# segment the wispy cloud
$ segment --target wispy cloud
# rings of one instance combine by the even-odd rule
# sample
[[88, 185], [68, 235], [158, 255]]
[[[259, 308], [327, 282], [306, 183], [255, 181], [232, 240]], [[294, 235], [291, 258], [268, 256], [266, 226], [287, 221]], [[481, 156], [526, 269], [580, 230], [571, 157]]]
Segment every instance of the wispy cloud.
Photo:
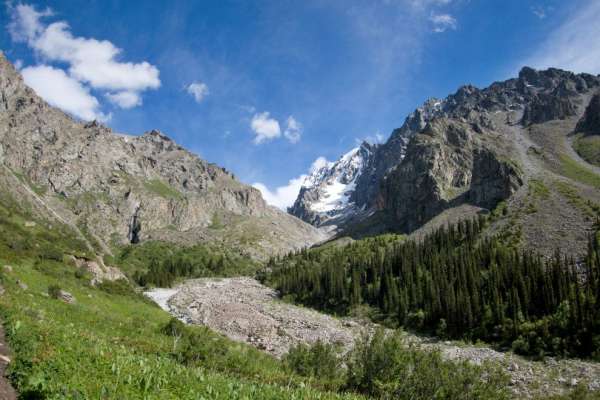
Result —
[[577, 72], [600, 73], [600, 43], [598, 39], [600, 35], [600, 2], [592, 1], [586, 6], [580, 8], [561, 25], [555, 29], [539, 47], [530, 58], [524, 60], [526, 65], [538, 68], [556, 67], [571, 70]]
[[446, 31], [450, 29], [451, 30], [456, 30], [457, 26], [457, 21], [454, 17], [449, 14], [434, 14], [432, 13], [429, 18], [433, 25], [433, 31], [437, 33], [441, 33]]
[[186, 91], [194, 98], [197, 103], [201, 103], [204, 99], [210, 92], [208, 87], [205, 83], [201, 82], [192, 82], [186, 87]]
[[300, 141], [302, 132], [302, 124], [296, 120], [293, 116], [289, 116], [286, 122], [287, 126], [284, 132], [284, 136], [287, 138], [290, 143], [294, 144]]
[[531, 7], [531, 11], [536, 17], [540, 19], [544, 19], [547, 17], [547, 13], [546, 9], [542, 6], [538, 6], [533, 6]]
[[[159, 71], [156, 67], [145, 61], [139, 63], [123, 62], [117, 60], [123, 51], [109, 41], [73, 36], [67, 22], [61, 21], [45, 24], [42, 20], [55, 14], [48, 8], [40, 12], [33, 5], [19, 4], [13, 7], [10, 3], [6, 5], [12, 19], [7, 27], [13, 41], [25, 43], [46, 63], [32, 68], [37, 68], [37, 75], [31, 72], [36, 69], [29, 69], [29, 77], [52, 73], [57, 77], [60, 69], [64, 74], [54, 86], [57, 91], [51, 97], [54, 104], [71, 104], [75, 100], [66, 98], [58, 101], [61, 96], [66, 97], [69, 93], [73, 93], [73, 82], [77, 83], [82, 90], [89, 92], [89, 88], [105, 91], [105, 96], [115, 105], [122, 108], [131, 108], [142, 104], [140, 93], [146, 90], [160, 87]], [[90, 108], [93, 102], [84, 100], [86, 96], [77, 96], [82, 102], [78, 114], [73, 112], [73, 107], [63, 109], [81, 118], [100, 117], [97, 104]], [[37, 82], [26, 79], [26, 83], [33, 87], [46, 100], [50, 99], [46, 90]], [[65, 71], [54, 66], [48, 66], [50, 62], [65, 63], [69, 68]], [[60, 83], [67, 85], [64, 90], [56, 86]], [[86, 107], [86, 112], [81, 111]]]

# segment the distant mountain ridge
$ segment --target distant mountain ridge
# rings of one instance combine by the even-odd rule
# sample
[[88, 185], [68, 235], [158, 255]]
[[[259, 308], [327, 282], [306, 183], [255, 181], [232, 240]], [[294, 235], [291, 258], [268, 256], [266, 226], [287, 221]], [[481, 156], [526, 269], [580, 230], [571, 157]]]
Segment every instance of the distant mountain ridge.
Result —
[[[472, 211], [489, 212], [502, 201], [515, 202], [518, 210], [529, 187], [529, 180], [541, 181], [550, 186], [557, 180], [569, 178], [575, 186], [585, 183], [565, 175], [566, 138], [579, 128], [589, 130], [589, 126], [597, 126], [597, 104], [591, 100], [600, 90], [600, 77], [589, 74], [578, 74], [553, 68], [542, 72], [525, 66], [516, 78], [494, 83], [483, 90], [467, 84], [444, 99], [430, 99], [405, 118], [403, 125], [394, 131], [386, 142], [373, 148], [353, 181], [346, 207], [328, 213], [316, 212], [326, 190], [303, 187], [290, 213], [317, 226], [334, 223], [341, 234], [361, 235], [388, 231], [412, 233], [456, 209], [467, 207]], [[343, 176], [347, 173], [337, 167], [336, 175]], [[598, 191], [591, 191], [592, 197], [596, 197]], [[590, 166], [580, 165], [584, 170]], [[583, 119], [588, 104], [589, 110]]]

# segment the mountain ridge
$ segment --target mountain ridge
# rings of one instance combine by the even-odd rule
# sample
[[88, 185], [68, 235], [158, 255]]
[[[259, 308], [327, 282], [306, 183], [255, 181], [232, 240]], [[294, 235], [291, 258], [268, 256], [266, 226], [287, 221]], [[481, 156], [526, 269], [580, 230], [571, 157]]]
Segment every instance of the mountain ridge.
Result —
[[98, 122], [81, 123], [47, 104], [25, 85], [19, 74], [4, 56], [0, 54], [0, 162], [26, 185], [33, 188], [49, 209], [91, 237], [91, 242], [99, 242], [98, 249], [109, 254], [111, 246], [151, 239], [174, 241], [183, 244], [210, 242], [233, 247], [253, 257], [265, 258], [270, 255], [310, 245], [324, 239], [323, 233], [293, 217], [267, 205], [258, 190], [237, 181], [231, 173], [190, 153], [159, 131], [153, 130], [139, 136], [116, 134]]

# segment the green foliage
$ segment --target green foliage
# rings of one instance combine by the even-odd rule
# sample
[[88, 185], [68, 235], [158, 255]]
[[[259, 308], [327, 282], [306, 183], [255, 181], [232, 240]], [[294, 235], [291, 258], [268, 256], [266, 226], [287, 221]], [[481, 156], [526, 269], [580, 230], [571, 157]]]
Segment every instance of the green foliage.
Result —
[[181, 278], [195, 278], [202, 277], [251, 275], [255, 273], [259, 266], [257, 262], [230, 251], [202, 244], [188, 247], [183, 247], [171, 243], [155, 241], [149, 241], [134, 245], [129, 245], [116, 251], [117, 256], [109, 261], [114, 265], [118, 266], [142, 286], [153, 285], [159, 287], [169, 287]]
[[307, 250], [269, 261], [268, 268], [271, 272], [263, 280], [299, 303], [330, 312], [347, 315], [363, 303], [378, 310], [372, 317], [391, 326], [398, 324], [428, 333], [440, 333], [449, 338], [488, 341], [524, 354], [542, 357], [548, 354], [595, 357], [600, 353], [600, 310], [596, 306], [600, 301], [600, 246], [597, 239], [590, 240], [589, 252], [585, 261], [579, 264], [558, 254], [549, 259], [505, 245], [501, 239], [480, 236], [486, 221], [481, 218], [441, 228], [426, 237], [422, 242], [373, 240], [354, 242], [344, 247]]
[[600, 205], [599, 205], [588, 200], [583, 199], [576, 188], [569, 184], [565, 182], [559, 181], [555, 181], [555, 188], [560, 194], [566, 198], [569, 203], [583, 212], [590, 217], [593, 218], [600, 216]]
[[60, 286], [53, 284], [55, 285], [50, 285], [48, 288], [48, 294], [51, 298], [56, 299], [58, 299], [60, 296], [61, 290]]
[[560, 156], [561, 167], [561, 171], [563, 175], [569, 178], [582, 183], [594, 187], [592, 188], [600, 189], [600, 176], [590, 169], [583, 166], [579, 163], [571, 158], [565, 155]]
[[585, 160], [591, 164], [598, 166], [600, 166], [600, 136], [596, 135], [578, 135], [573, 142], [573, 147], [578, 154]]
[[356, 344], [355, 349], [351, 352], [348, 363], [348, 388], [383, 399], [508, 399], [507, 388], [508, 380], [505, 375], [489, 366], [478, 367], [466, 362], [454, 363], [442, 360], [439, 352], [430, 351], [424, 352], [413, 346], [407, 347], [399, 334], [386, 335], [382, 329], [370, 337], [366, 336]]
[[548, 199], [550, 195], [550, 191], [548, 187], [544, 183], [543, 181], [535, 179], [531, 179], [528, 183], [529, 193], [532, 196], [543, 199]]
[[319, 341], [311, 345], [301, 344], [292, 347], [283, 359], [284, 364], [289, 371], [296, 373], [301, 376], [322, 380], [330, 382], [329, 387], [336, 388], [340, 386], [342, 382], [342, 361], [335, 346]]
[[178, 191], [171, 186], [158, 179], [154, 179], [152, 180], [144, 181], [143, 184], [144, 188], [150, 192], [166, 199], [171, 199], [180, 200], [184, 198], [181, 192]]

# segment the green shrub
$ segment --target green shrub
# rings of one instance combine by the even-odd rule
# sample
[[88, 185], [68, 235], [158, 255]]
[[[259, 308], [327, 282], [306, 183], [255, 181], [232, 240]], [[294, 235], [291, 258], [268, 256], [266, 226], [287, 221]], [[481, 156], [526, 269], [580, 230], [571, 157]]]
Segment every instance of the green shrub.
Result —
[[292, 347], [283, 359], [284, 364], [288, 370], [305, 377], [315, 377], [331, 381], [339, 380], [341, 375], [340, 373], [342, 364], [340, 356], [334, 346], [329, 344], [319, 341], [311, 345], [301, 344]]
[[58, 299], [60, 296], [61, 290], [60, 286], [56, 285], [50, 285], [48, 288], [48, 294], [51, 298], [56, 299]]
[[507, 377], [497, 370], [472, 365], [467, 362], [454, 362], [444, 361], [438, 352], [421, 350], [417, 347], [407, 347], [398, 334], [387, 334], [381, 329], [370, 338], [365, 337], [357, 342], [355, 349], [351, 352], [348, 363], [348, 389], [355, 390], [378, 398], [389, 399], [508, 399]]

